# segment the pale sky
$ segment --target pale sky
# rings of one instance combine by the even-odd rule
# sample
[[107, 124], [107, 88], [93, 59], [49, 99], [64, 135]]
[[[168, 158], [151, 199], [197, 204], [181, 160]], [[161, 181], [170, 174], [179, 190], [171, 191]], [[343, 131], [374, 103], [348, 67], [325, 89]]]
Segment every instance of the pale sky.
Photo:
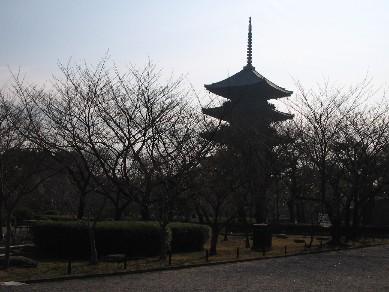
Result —
[[359, 0], [267, 0], [239, 0], [137, 0], [0, 0], [0, 88], [10, 82], [9, 66], [13, 71], [20, 67], [29, 82], [42, 83], [58, 73], [57, 61], [67, 62], [71, 57], [74, 62], [96, 64], [109, 51], [112, 60], [119, 66], [130, 63], [142, 66], [150, 59], [156, 62], [168, 75], [173, 69], [176, 75], [187, 74], [188, 79], [202, 95], [205, 91], [202, 85], [219, 81], [241, 70], [246, 63], [247, 30], [249, 17], [252, 16], [253, 36], [253, 64], [258, 72], [281, 87], [295, 91], [293, 77], [309, 88], [326, 78], [341, 85], [355, 84], [363, 79], [368, 72], [375, 86], [387, 88], [389, 83], [389, 0]]

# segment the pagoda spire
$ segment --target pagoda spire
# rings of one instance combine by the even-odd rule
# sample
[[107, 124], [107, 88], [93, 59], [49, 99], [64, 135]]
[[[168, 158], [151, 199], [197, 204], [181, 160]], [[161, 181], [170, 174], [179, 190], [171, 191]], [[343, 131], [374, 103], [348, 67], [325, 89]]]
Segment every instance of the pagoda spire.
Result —
[[252, 32], [251, 17], [249, 18], [248, 35], [247, 52], [247, 66], [244, 66], [250, 69], [252, 69], [253, 68], [252, 63]]

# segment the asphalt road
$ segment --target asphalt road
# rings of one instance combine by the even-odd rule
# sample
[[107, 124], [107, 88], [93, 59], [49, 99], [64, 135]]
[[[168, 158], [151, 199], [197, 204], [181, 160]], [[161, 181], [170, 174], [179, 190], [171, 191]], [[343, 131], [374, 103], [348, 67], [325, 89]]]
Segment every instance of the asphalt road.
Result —
[[378, 246], [367, 248], [341, 251], [254, 261], [222, 265], [200, 267], [177, 270], [120, 276], [68, 281], [33, 284], [14, 287], [8, 287], [0, 286], [0, 291], [130, 291], [260, 291], [389, 291], [389, 246]]

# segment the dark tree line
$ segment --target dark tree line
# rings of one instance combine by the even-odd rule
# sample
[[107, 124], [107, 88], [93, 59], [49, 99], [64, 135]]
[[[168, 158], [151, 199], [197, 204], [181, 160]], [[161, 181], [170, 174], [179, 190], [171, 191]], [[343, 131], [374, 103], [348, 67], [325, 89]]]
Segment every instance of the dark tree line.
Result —
[[[107, 59], [103, 59], [96, 67], [59, 64], [63, 77], [53, 79], [49, 86], [43, 87], [25, 84], [16, 75], [13, 88], [1, 91], [0, 118], [1, 151], [0, 155], [1, 177], [0, 204], [7, 217], [7, 230], [13, 212], [23, 198], [34, 198], [41, 192], [54, 192], [54, 185], [61, 184], [61, 204], [52, 202], [51, 207], [70, 213], [88, 226], [91, 248], [91, 263], [97, 262], [94, 234], [96, 223], [105, 217], [108, 208], [114, 208], [114, 220], [121, 220], [129, 208], [136, 219], [159, 221], [163, 236], [167, 235], [167, 223], [176, 220], [197, 220], [212, 227], [211, 254], [216, 254], [218, 235], [222, 229], [227, 230], [233, 222], [239, 222], [246, 226], [248, 248], [250, 224], [254, 222], [279, 221], [282, 214], [292, 222], [317, 224], [323, 214], [327, 214], [332, 225], [333, 243], [340, 244], [340, 226], [345, 225], [348, 238], [357, 237], [359, 228], [377, 198], [388, 198], [389, 172], [389, 130], [388, 103], [375, 104], [368, 101], [370, 93], [369, 83], [365, 81], [349, 89], [341, 89], [327, 83], [315, 91], [306, 91], [301, 84], [296, 83], [298, 93], [289, 99], [288, 107], [295, 116], [292, 121], [276, 123], [265, 129], [254, 123], [230, 132], [230, 148], [203, 138], [204, 133], [217, 135], [223, 128], [223, 123], [208, 118], [201, 114], [193, 92], [185, 85], [183, 77], [166, 79], [160, 70], [151, 62], [141, 69], [131, 65], [125, 73], [107, 65]], [[166, 256], [167, 245], [161, 244], [161, 256]], [[6, 236], [6, 245], [10, 243], [10, 229]]]

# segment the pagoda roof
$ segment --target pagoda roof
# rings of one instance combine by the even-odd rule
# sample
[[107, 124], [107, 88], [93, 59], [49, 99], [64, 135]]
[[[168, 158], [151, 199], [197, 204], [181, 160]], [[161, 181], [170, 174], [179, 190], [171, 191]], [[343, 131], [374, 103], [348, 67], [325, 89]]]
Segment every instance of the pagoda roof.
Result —
[[254, 67], [249, 64], [239, 72], [221, 81], [207, 85], [204, 85], [206, 89], [215, 94], [229, 99], [234, 100], [243, 98], [248, 99], [265, 99], [263, 100], [276, 99], [289, 96], [294, 92], [280, 87], [273, 83], [256, 71]]
[[262, 120], [268, 120], [272, 122], [283, 121], [294, 118], [292, 114], [284, 113], [276, 110], [273, 105], [265, 104], [235, 104], [231, 102], [227, 102], [222, 105], [223, 106], [211, 108], [203, 108], [202, 111], [205, 114], [215, 118], [229, 122], [233, 121], [237, 121], [242, 118], [245, 119], [256, 120], [259, 118]]

